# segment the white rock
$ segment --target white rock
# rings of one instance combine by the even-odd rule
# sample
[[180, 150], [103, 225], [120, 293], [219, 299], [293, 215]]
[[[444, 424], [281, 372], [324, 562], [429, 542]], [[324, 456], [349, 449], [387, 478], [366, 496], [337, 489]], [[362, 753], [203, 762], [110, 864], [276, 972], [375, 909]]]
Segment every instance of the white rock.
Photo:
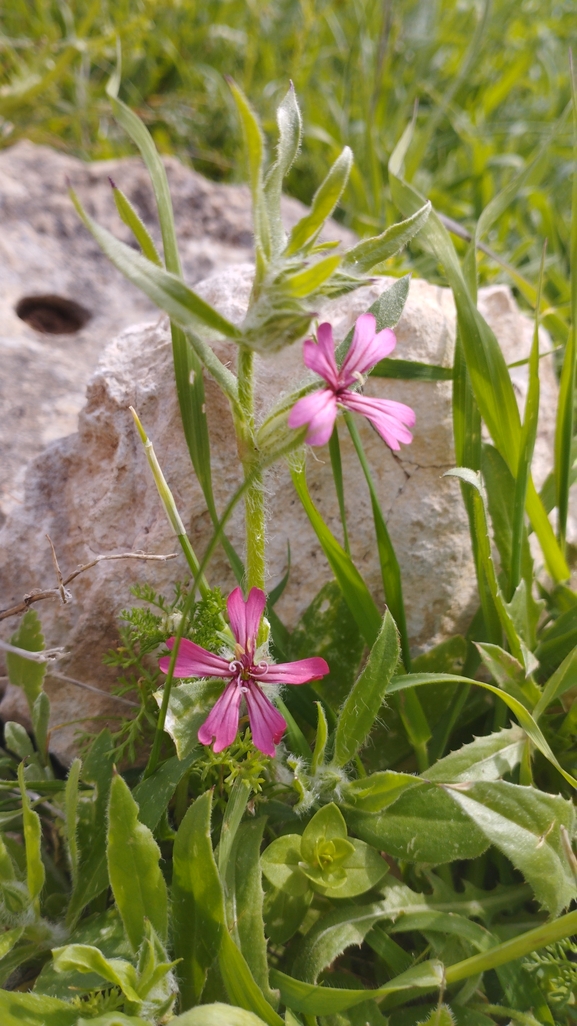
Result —
[[[98, 554], [133, 550], [161, 553], [175, 551], [175, 542], [162, 510], [128, 408], [135, 406], [150, 436], [197, 552], [201, 555], [212, 533], [202, 494], [190, 467], [174, 393], [169, 335], [164, 320], [129, 328], [107, 346], [88, 387], [86, 404], [80, 415], [78, 433], [52, 443], [28, 468], [24, 506], [9, 518], [0, 536], [0, 592], [3, 606], [20, 599], [27, 590], [53, 584], [54, 572], [45, 533], [51, 534], [64, 573]], [[410, 638], [416, 652], [466, 627], [476, 604], [476, 588], [466, 520], [457, 483], [441, 475], [454, 464], [450, 382], [404, 382], [370, 378], [366, 389], [369, 394], [393, 397], [412, 406], [418, 415], [413, 443], [395, 456], [361, 418], [359, 427], [402, 570]], [[144, 579], [169, 595], [172, 583], [188, 575], [182, 556], [170, 563], [105, 562], [76, 580], [70, 605], [47, 601], [37, 606], [49, 646], [66, 645], [69, 654], [60, 663], [61, 673], [100, 687], [108, 687], [114, 676], [101, 663], [102, 654], [115, 643], [117, 612], [130, 602], [129, 584]], [[291, 541], [292, 567], [289, 584], [276, 610], [290, 628], [331, 574], [316, 539], [292, 489], [287, 469], [281, 465], [267, 478], [270, 585], [285, 571], [287, 541]], [[450, 291], [415, 280], [398, 329], [397, 357], [451, 366], [456, 316]], [[369, 495], [345, 430], [341, 434], [350, 540], [353, 558], [375, 596], [383, 601]], [[221, 511], [240, 480], [228, 406], [212, 382], [206, 381], [207, 409], [212, 446], [214, 487], [217, 506]], [[481, 307], [498, 334], [509, 362], [528, 355], [532, 330], [505, 287], [499, 286], [481, 292]], [[234, 322], [241, 320], [247, 301], [253, 269], [239, 266], [200, 283], [198, 291]], [[257, 357], [258, 391], [263, 408], [303, 376], [300, 344], [266, 360]], [[54, 724], [119, 711], [110, 701], [55, 680], [48, 680]], [[311, 496], [338, 539], [342, 535], [327, 451], [316, 451], [306, 459]], [[332, 303], [322, 314], [332, 321], [339, 340], [387, 283], [382, 282]], [[76, 727], [67, 726], [52, 732], [51, 747], [64, 761], [72, 756]], [[210, 580], [226, 589], [234, 583], [224, 557], [218, 550], [207, 572]], [[550, 459], [554, 377], [540, 427], [543, 456]], [[228, 535], [239, 550], [243, 549], [242, 518], [238, 510], [229, 524]], [[0, 708], [3, 720], [17, 715], [14, 690], [9, 688]], [[219, 346], [221, 358], [234, 360], [234, 346]]]

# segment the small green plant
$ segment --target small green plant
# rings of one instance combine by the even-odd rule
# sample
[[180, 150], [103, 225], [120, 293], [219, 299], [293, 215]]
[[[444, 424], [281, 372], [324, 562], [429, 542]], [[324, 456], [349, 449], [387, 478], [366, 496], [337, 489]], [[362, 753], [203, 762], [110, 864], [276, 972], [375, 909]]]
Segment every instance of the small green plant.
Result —
[[[28, 611], [8, 647], [10, 680], [24, 690], [34, 727], [34, 742], [19, 725], [7, 724], [0, 787], [0, 1019], [57, 1026], [341, 1026], [413, 1024], [483, 1026], [505, 1017], [525, 1024], [572, 1022], [573, 946], [567, 940], [577, 931], [575, 838], [574, 703], [577, 656], [577, 596], [570, 587], [566, 530], [572, 459], [575, 341], [572, 333], [563, 354], [554, 476], [539, 495], [530, 476], [539, 405], [538, 322], [529, 361], [529, 392], [521, 418], [507, 366], [494, 335], [476, 307], [478, 236], [491, 227], [514, 194], [511, 184], [482, 214], [462, 264], [440, 217], [403, 172], [414, 156], [410, 125], [390, 158], [390, 195], [406, 218], [342, 254], [317, 238], [344, 191], [353, 159], [344, 148], [313, 198], [311, 210], [286, 234], [280, 215], [281, 186], [298, 153], [302, 120], [292, 87], [278, 109], [279, 140], [274, 161], [267, 162], [263, 131], [242, 90], [230, 84], [244, 134], [255, 227], [255, 279], [245, 320], [233, 325], [182, 280], [165, 171], [143, 123], [117, 97], [119, 72], [109, 86], [114, 114], [139, 148], [152, 176], [163, 237], [163, 262], [126, 197], [116, 204], [142, 249], [140, 254], [99, 227], [72, 196], [84, 222], [115, 265], [170, 315], [177, 391], [186, 441], [215, 531], [205, 554], [197, 557], [138, 412], [132, 411], [160, 499], [192, 575], [170, 603], [144, 587], [135, 591], [142, 606], [125, 611], [120, 647], [108, 660], [123, 670], [122, 693], [140, 693], [140, 712], [114, 737], [104, 729], [62, 780], [55, 776], [48, 753], [49, 702], [43, 688], [43, 640], [37, 614]], [[456, 476], [468, 516], [479, 587], [479, 608], [465, 638], [454, 638], [411, 660], [400, 571], [355, 420], [364, 415], [391, 449], [409, 441], [414, 412], [392, 400], [372, 399], [361, 392], [366, 374], [384, 374], [409, 286], [406, 276], [392, 283], [335, 349], [330, 323], [314, 324], [317, 304], [366, 284], [388, 258], [416, 237], [446, 275], [455, 297], [459, 335], [452, 373]], [[294, 487], [334, 576], [290, 633], [273, 608], [283, 586], [265, 595], [267, 551], [264, 491], [268, 467], [289, 456]], [[344, 429], [351, 437], [371, 498], [386, 607], [380, 609], [349, 554], [339, 446]], [[230, 403], [243, 482], [222, 512], [215, 507], [203, 375], [210, 375]], [[260, 415], [255, 399], [254, 352], [274, 353], [310, 333], [304, 344], [304, 364], [317, 375]], [[306, 481], [306, 444], [328, 444], [341, 511], [342, 544], [314, 506]], [[239, 583], [225, 601], [209, 582], [211, 556], [220, 544]], [[154, 731], [146, 768], [118, 773], [118, 754], [129, 754], [154, 718]], [[226, 535], [227, 519], [243, 499], [247, 540], [241, 557]], [[236, 372], [220, 361], [213, 339], [226, 338], [237, 347]], [[538, 577], [527, 538], [531, 529], [550, 577]], [[403, 374], [433, 381], [435, 369], [408, 362]], [[542, 261], [536, 311], [546, 268]], [[547, 516], [556, 507], [556, 531]]]

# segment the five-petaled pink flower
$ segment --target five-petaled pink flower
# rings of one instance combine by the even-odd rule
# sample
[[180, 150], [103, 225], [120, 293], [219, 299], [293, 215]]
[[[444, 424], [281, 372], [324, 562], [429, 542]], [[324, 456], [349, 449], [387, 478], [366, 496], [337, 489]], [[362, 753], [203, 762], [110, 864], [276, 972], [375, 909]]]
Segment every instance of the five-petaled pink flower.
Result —
[[[233, 743], [237, 733], [241, 701], [245, 698], [254, 745], [264, 753], [272, 757], [287, 725], [284, 719], [261, 689], [260, 685], [297, 685], [320, 679], [330, 671], [325, 659], [314, 657], [283, 664], [255, 663], [258, 630], [266, 602], [266, 594], [258, 588], [252, 588], [245, 603], [239, 586], [229, 596], [227, 604], [230, 625], [236, 641], [235, 649], [230, 658], [215, 654], [186, 639], [181, 640], [173, 676], [178, 678], [201, 677], [217, 677], [230, 681], [198, 732], [199, 742], [208, 746], [215, 737], [214, 751], [219, 752]], [[168, 673], [170, 657], [163, 657], [158, 662], [163, 673]], [[175, 639], [171, 638], [166, 642], [169, 649], [173, 648]]]
[[363, 375], [374, 367], [376, 363], [390, 354], [396, 345], [396, 337], [388, 327], [375, 334], [376, 320], [372, 314], [366, 313], [357, 318], [352, 343], [339, 370], [335, 359], [332, 326], [326, 322], [319, 325], [317, 333], [317, 343], [311, 337], [304, 342], [304, 364], [325, 380], [327, 386], [298, 400], [289, 414], [288, 424], [292, 429], [308, 425], [307, 442], [313, 446], [327, 443], [332, 433], [339, 406], [360, 413], [368, 419], [391, 449], [398, 450], [401, 442], [410, 443], [413, 437], [408, 429], [415, 424], [415, 412], [407, 405], [391, 400], [367, 397], [352, 390], [351, 386], [362, 383]]

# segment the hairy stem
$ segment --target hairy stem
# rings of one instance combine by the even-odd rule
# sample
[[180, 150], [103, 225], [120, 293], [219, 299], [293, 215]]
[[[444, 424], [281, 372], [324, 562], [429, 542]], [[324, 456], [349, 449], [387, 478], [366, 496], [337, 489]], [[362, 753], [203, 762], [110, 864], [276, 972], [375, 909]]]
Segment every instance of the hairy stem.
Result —
[[254, 439], [254, 352], [245, 346], [241, 346], [239, 350], [238, 365], [238, 383], [239, 401], [243, 416], [243, 422], [237, 424], [237, 433], [240, 457], [243, 465], [245, 480], [251, 479], [245, 498], [246, 558], [246, 588], [258, 587], [264, 590], [265, 580], [265, 518], [263, 480], [262, 472], [255, 475], [255, 461], [258, 455]]

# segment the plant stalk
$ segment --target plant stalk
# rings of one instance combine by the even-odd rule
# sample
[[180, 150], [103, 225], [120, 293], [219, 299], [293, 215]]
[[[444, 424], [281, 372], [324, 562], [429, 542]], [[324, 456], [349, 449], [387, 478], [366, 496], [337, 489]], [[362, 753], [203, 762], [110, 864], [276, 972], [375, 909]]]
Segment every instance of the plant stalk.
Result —
[[250, 479], [245, 498], [246, 560], [246, 586], [249, 591], [253, 586], [264, 590], [265, 582], [265, 516], [263, 482], [263, 473], [255, 473], [255, 459], [258, 455], [254, 439], [254, 352], [246, 346], [240, 346], [238, 361], [238, 380], [239, 402], [243, 416], [243, 422], [237, 422], [236, 426], [239, 452], [243, 467], [245, 480]]

